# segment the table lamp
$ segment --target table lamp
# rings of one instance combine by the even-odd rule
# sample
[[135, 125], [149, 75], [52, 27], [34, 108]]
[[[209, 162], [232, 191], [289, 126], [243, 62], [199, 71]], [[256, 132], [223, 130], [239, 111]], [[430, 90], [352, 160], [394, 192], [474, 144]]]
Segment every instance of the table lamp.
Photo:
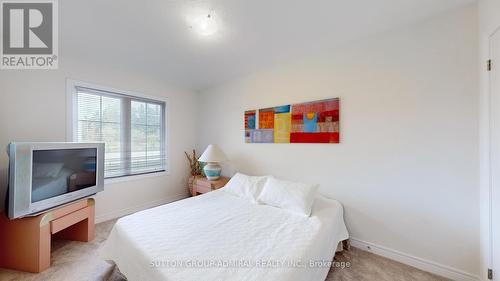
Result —
[[220, 149], [217, 145], [210, 144], [203, 153], [198, 160], [202, 162], [207, 162], [203, 169], [208, 180], [216, 180], [220, 177], [222, 168], [218, 163], [227, 160], [225, 155]]

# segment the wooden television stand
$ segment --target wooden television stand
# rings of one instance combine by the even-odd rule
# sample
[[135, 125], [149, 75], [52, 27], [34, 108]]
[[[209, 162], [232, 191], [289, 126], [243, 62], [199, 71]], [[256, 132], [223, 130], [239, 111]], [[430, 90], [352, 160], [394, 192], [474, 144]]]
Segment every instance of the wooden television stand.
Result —
[[95, 235], [94, 224], [95, 210], [94, 208], [95, 202], [93, 198], [87, 198], [61, 207], [50, 210], [35, 216], [9, 220], [5, 213], [0, 213], [0, 267], [37, 273], [41, 272], [50, 267], [51, 253], [51, 236], [54, 235], [63, 239], [87, 242], [93, 240]]

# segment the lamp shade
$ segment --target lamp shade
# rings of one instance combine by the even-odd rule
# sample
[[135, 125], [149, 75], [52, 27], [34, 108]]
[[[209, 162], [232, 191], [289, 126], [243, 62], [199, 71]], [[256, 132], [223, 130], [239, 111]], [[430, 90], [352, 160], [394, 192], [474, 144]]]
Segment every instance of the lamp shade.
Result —
[[218, 146], [213, 144], [210, 144], [203, 153], [198, 160], [202, 162], [222, 162], [226, 160], [227, 160], [226, 156]]

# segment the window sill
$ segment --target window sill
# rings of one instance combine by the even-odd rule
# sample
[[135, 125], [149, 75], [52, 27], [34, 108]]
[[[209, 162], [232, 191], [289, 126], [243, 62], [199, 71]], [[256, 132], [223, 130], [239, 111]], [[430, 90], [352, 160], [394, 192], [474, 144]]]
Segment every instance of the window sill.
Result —
[[104, 179], [104, 183], [105, 185], [118, 183], [125, 182], [135, 181], [147, 178], [159, 177], [164, 176], [169, 176], [169, 172], [167, 171], [161, 171], [163, 172], [158, 172], [143, 174], [133, 175], [120, 177]]

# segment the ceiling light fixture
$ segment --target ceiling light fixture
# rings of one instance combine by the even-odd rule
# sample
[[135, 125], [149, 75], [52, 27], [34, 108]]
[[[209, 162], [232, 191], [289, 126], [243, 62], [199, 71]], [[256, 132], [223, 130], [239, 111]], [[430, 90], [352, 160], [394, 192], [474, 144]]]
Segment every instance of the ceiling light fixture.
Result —
[[208, 14], [203, 14], [196, 17], [191, 21], [192, 23], [190, 26], [191, 30], [192, 29], [199, 34], [203, 36], [209, 36], [214, 34], [218, 31], [219, 27], [214, 13], [206, 13]]

